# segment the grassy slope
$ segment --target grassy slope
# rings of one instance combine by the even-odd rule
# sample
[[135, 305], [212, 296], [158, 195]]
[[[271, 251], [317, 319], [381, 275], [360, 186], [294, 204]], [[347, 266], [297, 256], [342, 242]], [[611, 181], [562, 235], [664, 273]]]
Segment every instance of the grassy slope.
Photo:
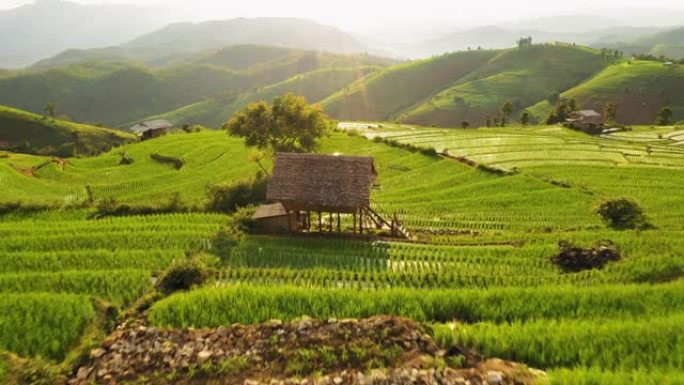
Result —
[[[388, 60], [362, 55], [342, 55], [296, 50], [281, 50], [265, 58], [260, 47], [246, 47], [236, 54], [245, 55], [244, 51], [255, 50], [256, 60], [244, 62], [233, 58], [229, 60], [230, 52], [211, 56], [201, 56], [193, 61], [159, 69], [154, 69], [128, 64], [81, 63], [66, 67], [38, 71], [20, 72], [13, 76], [0, 77], [0, 103], [39, 113], [47, 103], [58, 102], [60, 112], [68, 115], [74, 120], [118, 126], [124, 126], [148, 116], [164, 113], [211, 97], [239, 94], [283, 81], [296, 75], [327, 68], [351, 68], [367, 65], [384, 65]], [[243, 66], [257, 63], [247, 68]], [[264, 63], [259, 59], [267, 59]]]
[[598, 71], [606, 64], [598, 51], [587, 48], [562, 45], [537, 45], [522, 49], [511, 49], [503, 51], [487, 63], [471, 73], [460, 79], [427, 102], [416, 106], [401, 117], [402, 121], [420, 124], [434, 124], [446, 126], [457, 126], [463, 121], [469, 121], [471, 125], [483, 125], [485, 115], [495, 116], [500, 114], [501, 105], [510, 101], [515, 107], [515, 120], [520, 110], [542, 99], [551, 93], [560, 92], [580, 82]]
[[[13, 169], [10, 164], [21, 167], [29, 167], [43, 163], [46, 159], [42, 157], [14, 154], [5, 159], [0, 159], [0, 183], [3, 191], [1, 201], [14, 201], [18, 200], [38, 202], [45, 201], [61, 203], [79, 203], [87, 198], [86, 185], [91, 186], [94, 198], [98, 200], [111, 198], [130, 203], [138, 204], [165, 201], [174, 192], [180, 193], [182, 198], [189, 203], [197, 204], [204, 201], [207, 185], [252, 176], [257, 170], [257, 165], [249, 161], [249, 153], [240, 140], [232, 138], [223, 132], [204, 132], [206, 133], [168, 135], [159, 139], [123, 146], [95, 158], [81, 159], [70, 159], [64, 167], [52, 164], [40, 169], [33, 177], [24, 175]], [[182, 158], [187, 164], [180, 170], [153, 161], [149, 156], [154, 153]], [[130, 165], [119, 165], [123, 151], [136, 161]]]
[[[420, 155], [363, 139], [335, 134], [325, 142], [321, 151], [375, 156], [382, 187], [374, 193], [376, 202], [388, 213], [398, 212], [414, 227], [438, 226], [462, 229], [499, 229], [584, 228], [601, 225], [592, 211], [601, 199], [623, 194], [638, 198], [649, 211], [662, 217], [664, 225], [677, 219], [667, 207], [681, 204], [677, 194], [669, 193], [680, 182], [670, 170], [683, 167], [680, 149], [654, 137], [650, 143], [651, 155], [647, 151], [647, 144], [627, 143], [639, 138], [591, 138], [565, 129], [541, 127], [537, 129], [459, 130], [435, 130], [395, 131], [386, 134], [399, 141], [448, 151], [454, 155], [465, 155], [479, 162], [505, 168], [519, 167], [524, 172], [510, 177], [501, 177], [471, 168], [454, 161]], [[15, 155], [0, 160], [0, 201], [24, 200], [75, 203], [86, 199], [86, 185], [91, 185], [95, 200], [110, 198], [133, 203], [165, 201], [176, 191], [189, 203], [202, 204], [207, 186], [219, 182], [245, 178], [257, 172], [257, 166], [249, 160], [249, 152], [240, 141], [221, 132], [204, 132], [195, 134], [175, 134], [151, 141], [125, 146], [96, 158], [72, 159], [63, 167], [53, 164], [41, 169], [32, 177], [21, 174], [10, 166], [31, 167], [46, 161], [43, 157]], [[153, 152], [183, 158], [188, 164], [179, 171], [149, 159]], [[136, 162], [127, 166], [119, 165], [120, 153], [126, 151]], [[638, 189], [640, 178], [646, 180], [661, 193]], [[566, 182], [571, 188], [555, 185], [550, 181]]]
[[443, 88], [445, 84], [450, 84], [484, 63], [496, 54], [496, 51], [473, 51], [454, 53], [426, 60], [394, 66], [360, 81], [346, 88], [326, 99], [321, 103], [332, 117], [357, 120], [389, 120], [399, 115], [402, 111]]
[[[451, 224], [459, 228], [472, 226], [480, 228], [539, 228], [550, 226], [569, 228], [597, 225], [597, 221], [590, 212], [595, 200], [578, 191], [559, 188], [525, 175], [503, 178], [452, 161], [409, 152], [363, 139], [335, 134], [323, 144], [322, 151], [375, 156], [382, 188], [374, 193], [376, 201], [388, 212], [400, 212], [416, 226], [424, 219]], [[222, 132], [206, 132], [197, 134], [176, 134], [155, 140], [127, 146], [95, 158], [70, 160], [64, 169], [54, 164], [43, 168], [33, 177], [24, 176], [8, 165], [11, 164], [27, 167], [44, 162], [42, 157], [12, 155], [9, 159], [0, 159], [0, 183], [5, 187], [0, 195], [0, 201], [29, 200], [37, 202], [77, 203], [87, 198], [85, 185], [91, 185], [95, 200], [114, 198], [120, 201], [136, 203], [165, 201], [176, 191], [189, 203], [199, 204], [204, 201], [207, 186], [214, 183], [244, 178], [255, 173], [258, 167], [249, 160], [249, 153], [240, 140], [232, 138]], [[152, 152], [181, 157], [188, 165], [179, 171], [152, 161], [149, 157]], [[539, 202], [561, 205], [553, 217], [546, 215]], [[126, 166], [118, 165], [122, 150], [134, 158], [136, 163]]]
[[53, 120], [47, 117], [8, 107], [0, 106], [0, 141], [5, 141], [5, 147], [14, 147], [19, 146], [19, 151], [34, 152], [39, 152], [47, 154], [58, 154], [62, 156], [89, 155], [106, 151], [112, 147], [136, 140], [134, 136], [114, 130], [59, 120]]
[[[609, 66], [592, 78], [563, 93], [560, 97], [567, 98], [576, 98], [579, 104], [584, 108], [593, 108], [600, 112], [606, 102], [616, 102], [618, 106], [618, 121], [625, 124], [649, 124], [653, 122], [659, 110], [665, 105], [673, 109], [675, 120], [684, 120], [684, 95], [680, 92], [684, 87], [684, 65], [674, 65], [669, 67], [659, 62], [637, 61], [626, 61]], [[543, 101], [529, 109], [534, 115], [544, 118], [549, 112], [551, 107], [548, 102]]]
[[[667, 127], [659, 130], [637, 129], [633, 132], [613, 134], [605, 137], [593, 137], [559, 127], [540, 126], [523, 128], [513, 127], [471, 130], [416, 129], [408, 130], [404, 127], [398, 127], [396, 132], [386, 128], [368, 131], [367, 135], [379, 135], [403, 143], [432, 148], [499, 168], [523, 170], [521, 174], [508, 179], [508, 183], [496, 197], [514, 194], [525, 189], [525, 184], [516, 185], [511, 182], [524, 175], [549, 185], [564, 186], [570, 191], [580, 192], [583, 196], [574, 197], [570, 204], [589, 203], [583, 208], [577, 206], [578, 212], [590, 213], [592, 204], [597, 204], [603, 199], [625, 195], [638, 200], [650, 214], [658, 218], [656, 225], [671, 228], [680, 226], [679, 213], [671, 208], [684, 206], [682, 195], [673, 193], [684, 180], [681, 171], [684, 167], [684, 151], [680, 147], [681, 131], [676, 127]], [[509, 206], [502, 206], [502, 214], [521, 210], [520, 217], [526, 209], [529, 213], [546, 212], [550, 217], [555, 196], [540, 196], [532, 201], [549, 203], [526, 207], [524, 196], [522, 202]], [[485, 210], [497, 200], [484, 195], [478, 207]], [[475, 202], [475, 197], [452, 197], [452, 205], [461, 200], [464, 206]], [[548, 221], [554, 223], [572, 219], [572, 212]], [[592, 219], [580, 215], [574, 223], [591, 223]], [[419, 204], [411, 201], [414, 195], [406, 193], [405, 204]], [[392, 202], [402, 202], [401, 198], [393, 198]]]
[[319, 101], [347, 85], [375, 71], [378, 67], [365, 66], [352, 68], [333, 68], [314, 71], [295, 76], [284, 81], [261, 88], [254, 92], [248, 92], [236, 97], [230, 96], [216, 97], [186, 106], [176, 110], [144, 119], [144, 120], [159, 119], [166, 119], [175, 125], [192, 124], [200, 124], [210, 127], [219, 127], [228, 120], [233, 113], [243, 108], [252, 102], [263, 100], [270, 102], [273, 98], [290, 92], [303, 96], [311, 102]]

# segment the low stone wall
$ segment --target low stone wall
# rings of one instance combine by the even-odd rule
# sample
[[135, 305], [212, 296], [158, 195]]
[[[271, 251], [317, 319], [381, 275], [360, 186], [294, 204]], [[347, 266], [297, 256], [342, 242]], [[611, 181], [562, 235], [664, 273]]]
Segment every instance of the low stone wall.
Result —
[[276, 321], [251, 326], [235, 325], [226, 328], [172, 330], [140, 326], [121, 326], [99, 348], [92, 351], [90, 362], [79, 369], [69, 383], [73, 385], [137, 383], [142, 380], [157, 384], [294, 384], [299, 385], [328, 384], [333, 385], [356, 384], [465, 384], [508, 384], [505, 371], [476, 368], [458, 371], [443, 366], [436, 366], [435, 361], [443, 362], [444, 351], [440, 351], [428, 333], [413, 321], [394, 317], [376, 317], [362, 320], [345, 320], [324, 322], [308, 319], [286, 324]]

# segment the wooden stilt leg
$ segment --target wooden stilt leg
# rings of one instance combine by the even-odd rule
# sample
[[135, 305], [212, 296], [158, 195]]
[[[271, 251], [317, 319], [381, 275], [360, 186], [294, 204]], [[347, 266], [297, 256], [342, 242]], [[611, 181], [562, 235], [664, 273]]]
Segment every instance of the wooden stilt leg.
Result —
[[359, 209], [359, 233], [362, 234], [363, 234], [363, 213], [362, 209]]
[[337, 232], [340, 233], [341, 233], [341, 215], [338, 211], [337, 216]]
[[322, 213], [320, 212], [318, 212], [318, 231], [321, 232], [322, 232]]
[[355, 212], [353, 214], [353, 233], [356, 234], [357, 230], [357, 216]]
[[334, 227], [333, 220], [333, 214], [331, 213], [329, 213], [329, 232], [333, 232], [333, 225]]

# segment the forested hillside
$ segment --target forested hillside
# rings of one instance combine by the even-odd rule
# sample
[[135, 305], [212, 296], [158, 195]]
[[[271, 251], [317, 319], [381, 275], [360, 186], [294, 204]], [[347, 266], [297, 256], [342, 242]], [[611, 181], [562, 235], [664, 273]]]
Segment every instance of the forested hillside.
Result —
[[[613, 102], [617, 104], [617, 118], [618, 122], [650, 124], [654, 122], [657, 115], [661, 108], [668, 107], [673, 111], [675, 121], [684, 119], [684, 96], [681, 91], [684, 86], [684, 65], [667, 65], [661, 62], [628, 60], [609, 66], [592, 78], [561, 94], [560, 98], [571, 99], [576, 99], [581, 107], [601, 111], [606, 103]], [[532, 107], [530, 111], [541, 119], [547, 117], [552, 105], [546, 100]]]
[[[292, 49], [251, 46], [239, 46], [205, 53], [186, 63], [155, 69], [134, 64], [117, 62], [85, 62], [64, 67], [35, 71], [22, 71], [0, 79], [0, 103], [40, 113], [47, 103], [57, 103], [60, 112], [75, 120], [124, 127], [133, 122], [153, 115], [160, 114], [211, 98], [230, 98], [287, 80], [298, 75], [326, 69], [352, 69], [365, 66], [388, 65], [392, 60], [363, 55], [341, 55]], [[354, 81], [342, 71], [339, 79], [331, 83], [339, 86], [328, 93], [334, 92], [347, 81]], [[203, 121], [187, 123], [208, 123]]]
[[651, 124], [660, 109], [670, 107], [676, 121], [684, 119], [679, 94], [682, 64], [637, 61], [617, 56], [611, 51], [558, 43], [530, 45], [500, 50], [474, 50], [447, 54], [423, 60], [399, 63], [395, 60], [363, 54], [345, 55], [286, 48], [248, 45], [230, 46], [189, 56], [177, 55], [165, 56], [166, 65], [156, 68], [131, 60], [117, 61], [85, 61], [57, 68], [9, 71], [0, 74], [0, 103], [38, 113], [49, 103], [57, 103], [60, 113], [79, 121], [125, 128], [139, 121], [162, 117], [177, 125], [196, 124], [217, 128], [236, 111], [252, 102], [292, 92], [305, 96], [310, 102], [319, 103], [332, 118], [354, 120], [379, 120], [443, 126], [484, 126], [489, 116], [491, 125], [501, 120], [503, 104], [511, 104], [506, 119], [517, 121], [523, 111], [529, 111], [532, 121], [543, 122], [559, 100], [574, 98], [578, 106], [602, 111], [607, 102], [617, 102], [619, 122], [625, 124]]

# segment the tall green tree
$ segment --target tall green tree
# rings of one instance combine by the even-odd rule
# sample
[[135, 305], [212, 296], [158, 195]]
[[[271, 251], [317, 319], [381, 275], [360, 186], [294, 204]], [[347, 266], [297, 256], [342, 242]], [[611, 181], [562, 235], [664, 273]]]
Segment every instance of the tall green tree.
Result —
[[529, 112], [525, 111], [521, 114], [520, 119], [520, 124], [523, 126], [525, 126], [529, 124], [530, 122], [530, 116]]
[[502, 106], [501, 111], [502, 113], [501, 126], [504, 127], [508, 121], [511, 115], [513, 114], [514, 110], [513, 104], [509, 102], [507, 102]]
[[304, 98], [293, 94], [287, 94], [275, 99], [272, 104], [263, 102], [252, 103], [243, 110], [236, 113], [223, 127], [232, 135], [244, 138], [247, 146], [255, 147], [270, 153], [281, 152], [310, 152], [316, 149], [322, 137], [327, 133], [330, 123], [319, 107], [309, 105]]
[[53, 102], [47, 104], [46, 105], [43, 110], [48, 116], [50, 116], [53, 121], [55, 120], [56, 113], [57, 109], [57, 104]]
[[560, 99], [550, 114], [546, 121], [546, 124], [554, 124], [561, 123], [565, 122], [571, 113], [576, 110], [576, 101], [573, 99], [568, 100], [566, 99]]
[[604, 117], [605, 115], [607, 121], [609, 122], [613, 122], [613, 123], [617, 121], [617, 109], [618, 107], [617, 103], [613, 102], [609, 102], [604, 105]]
[[672, 110], [668, 107], [663, 107], [659, 112], [656, 118], [655, 124], [663, 126], [673, 124], [673, 114]]

